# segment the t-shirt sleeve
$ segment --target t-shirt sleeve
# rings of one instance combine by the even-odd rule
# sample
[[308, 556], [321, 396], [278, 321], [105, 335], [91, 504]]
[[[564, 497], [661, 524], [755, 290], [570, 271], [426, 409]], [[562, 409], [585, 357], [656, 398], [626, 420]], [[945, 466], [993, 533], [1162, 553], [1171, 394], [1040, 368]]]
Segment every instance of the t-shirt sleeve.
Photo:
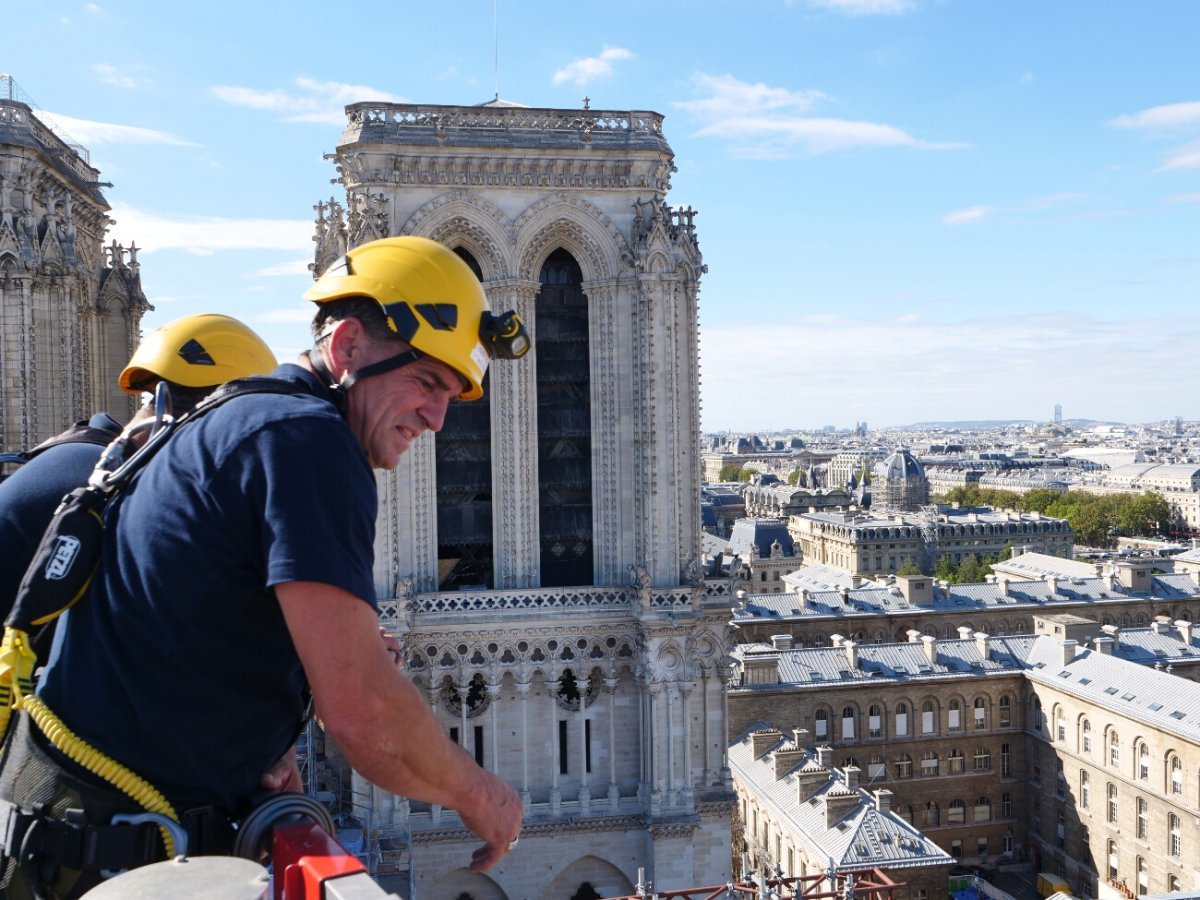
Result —
[[319, 417], [290, 419], [267, 424], [249, 439], [254, 451], [234, 457], [250, 463], [241, 474], [242, 488], [261, 504], [261, 541], [265, 558], [267, 586], [296, 581], [319, 582], [340, 588], [376, 605], [373, 575], [373, 550], [377, 504], [376, 483], [365, 454], [341, 420]]

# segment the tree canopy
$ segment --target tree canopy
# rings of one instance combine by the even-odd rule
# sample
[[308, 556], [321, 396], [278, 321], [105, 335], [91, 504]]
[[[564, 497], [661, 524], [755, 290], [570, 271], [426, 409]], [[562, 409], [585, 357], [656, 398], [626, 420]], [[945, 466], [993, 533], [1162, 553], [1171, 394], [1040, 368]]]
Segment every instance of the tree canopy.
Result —
[[982, 488], [977, 485], [967, 485], [951, 489], [944, 500], [966, 506], [988, 506], [1040, 513], [1052, 517], [1066, 519], [1071, 526], [1079, 543], [1092, 546], [1112, 546], [1119, 536], [1159, 536], [1169, 528], [1172, 518], [1170, 506], [1162, 495], [1154, 492], [1135, 494], [1095, 494], [1084, 491], [1059, 492], [1041, 487], [1021, 494], [1010, 491]]

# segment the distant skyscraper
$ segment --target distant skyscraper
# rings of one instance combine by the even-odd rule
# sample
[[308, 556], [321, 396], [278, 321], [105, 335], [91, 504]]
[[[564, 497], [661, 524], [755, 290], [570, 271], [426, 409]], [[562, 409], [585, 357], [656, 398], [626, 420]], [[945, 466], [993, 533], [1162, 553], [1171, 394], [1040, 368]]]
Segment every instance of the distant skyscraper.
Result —
[[1062, 424], [1062, 409], [1061, 404], [1056, 404], [1054, 408], [1054, 424]]

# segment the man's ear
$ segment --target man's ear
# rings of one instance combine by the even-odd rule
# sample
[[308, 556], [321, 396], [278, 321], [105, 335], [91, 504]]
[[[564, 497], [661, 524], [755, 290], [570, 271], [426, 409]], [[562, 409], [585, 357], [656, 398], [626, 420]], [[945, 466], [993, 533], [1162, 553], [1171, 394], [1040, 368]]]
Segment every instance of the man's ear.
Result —
[[352, 316], [337, 322], [329, 332], [329, 338], [326, 351], [329, 368], [334, 377], [340, 379], [342, 375], [359, 367], [359, 358], [364, 351], [365, 332], [360, 321]]

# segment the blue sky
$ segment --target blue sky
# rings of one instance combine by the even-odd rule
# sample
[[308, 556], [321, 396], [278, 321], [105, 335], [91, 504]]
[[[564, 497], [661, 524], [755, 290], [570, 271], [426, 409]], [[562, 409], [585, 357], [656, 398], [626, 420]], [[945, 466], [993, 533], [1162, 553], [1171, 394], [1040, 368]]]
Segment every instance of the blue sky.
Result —
[[1057, 402], [1065, 416], [1139, 422], [1200, 415], [1200, 4], [1186, 0], [682, 0], [383, 2], [103, 2], [18, 5], [4, 14], [10, 32], [0, 65], [44, 113], [92, 153], [117, 223], [109, 235], [142, 246], [143, 285], [154, 306], [147, 328], [197, 310], [235, 314], [258, 329], [283, 359], [305, 347], [313, 204], [338, 192], [328, 160], [342, 130], [344, 104], [366, 99], [467, 105], [500, 96], [530, 106], [603, 109], [660, 111], [678, 166], [668, 201], [693, 208], [707, 272], [700, 294], [703, 424], [706, 430], [776, 429], [985, 418], [1050, 419]]

